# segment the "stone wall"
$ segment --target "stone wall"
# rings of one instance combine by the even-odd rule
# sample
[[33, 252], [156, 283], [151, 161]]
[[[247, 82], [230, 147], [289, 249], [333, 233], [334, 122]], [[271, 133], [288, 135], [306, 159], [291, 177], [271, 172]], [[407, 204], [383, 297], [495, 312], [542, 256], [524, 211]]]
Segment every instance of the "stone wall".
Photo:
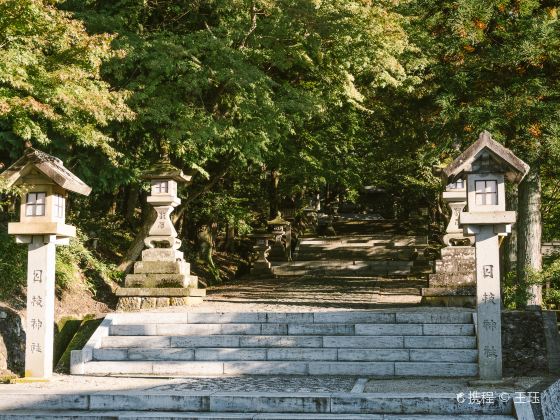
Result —
[[525, 375], [532, 375], [536, 373], [546, 373], [548, 369], [547, 347], [542, 313], [537, 311], [502, 311], [503, 372], [504, 376], [513, 376], [517, 377]]
[[0, 306], [0, 372], [7, 369], [14, 373], [22, 374], [24, 370], [25, 358], [25, 339], [24, 322], [21, 316], [16, 312], [4, 306]]

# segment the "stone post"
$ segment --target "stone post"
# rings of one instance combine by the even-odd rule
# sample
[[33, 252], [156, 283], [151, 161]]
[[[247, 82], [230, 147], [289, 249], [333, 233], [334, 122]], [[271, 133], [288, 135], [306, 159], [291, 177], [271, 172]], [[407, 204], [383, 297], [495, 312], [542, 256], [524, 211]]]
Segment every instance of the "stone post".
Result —
[[495, 227], [486, 225], [472, 229], [476, 236], [475, 247], [476, 251], [477, 303], [477, 321], [479, 364], [479, 375], [481, 380], [496, 381], [501, 380], [502, 376], [501, 312], [500, 278], [499, 255], [499, 235], [493, 231]]
[[25, 370], [25, 377], [40, 379], [46, 379], [52, 375], [53, 363], [54, 328], [55, 280], [55, 264], [56, 260], [55, 251], [56, 235], [40, 235], [31, 237], [28, 247], [27, 292], [26, 337]]

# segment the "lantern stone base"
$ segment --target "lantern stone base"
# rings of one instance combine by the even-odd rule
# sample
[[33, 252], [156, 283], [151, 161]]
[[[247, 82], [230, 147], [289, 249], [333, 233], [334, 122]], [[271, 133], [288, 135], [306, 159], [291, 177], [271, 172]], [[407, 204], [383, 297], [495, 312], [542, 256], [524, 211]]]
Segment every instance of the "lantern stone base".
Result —
[[115, 291], [119, 299], [116, 310], [125, 311], [173, 306], [191, 305], [201, 303], [205, 294], [205, 289], [198, 289], [198, 277], [190, 274], [190, 264], [184, 261], [182, 252], [169, 248], [150, 248], [142, 251], [142, 260], [134, 263], [134, 273], [126, 276], [124, 286]]
[[422, 288], [422, 303], [432, 305], [453, 306], [476, 307], [475, 251], [475, 247], [465, 246], [449, 246], [441, 250], [442, 259], [435, 262], [435, 273], [429, 275], [429, 288]]
[[251, 274], [272, 274], [271, 263], [267, 261], [255, 261], [252, 266], [250, 270]]
[[188, 288], [119, 288], [116, 293], [119, 298], [117, 306], [117, 311], [127, 311], [158, 308], [173, 306], [188, 306], [202, 303], [203, 299], [206, 294], [205, 289], [198, 289], [190, 287]]

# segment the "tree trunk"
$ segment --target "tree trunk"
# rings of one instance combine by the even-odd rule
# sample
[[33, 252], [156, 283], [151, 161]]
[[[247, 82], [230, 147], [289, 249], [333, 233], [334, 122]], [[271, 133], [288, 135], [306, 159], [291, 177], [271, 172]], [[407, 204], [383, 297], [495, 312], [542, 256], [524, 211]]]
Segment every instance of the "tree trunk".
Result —
[[[531, 271], [540, 271], [542, 267], [541, 240], [542, 234], [542, 225], [540, 209], [541, 205], [541, 186], [539, 172], [539, 168], [532, 168], [530, 172], [519, 186], [518, 195], [518, 219], [517, 228], [518, 232], [517, 253], [517, 270], [518, 280], [523, 283], [527, 282], [530, 278]], [[532, 308], [539, 307], [542, 303], [542, 287], [539, 285], [530, 285], [528, 290], [529, 294], [527, 305]]]
[[138, 203], [139, 195], [139, 189], [137, 185], [127, 186], [125, 196], [126, 198], [124, 211], [126, 220], [131, 226], [134, 225], [134, 221], [136, 208]]
[[143, 224], [120, 263], [117, 270], [129, 273], [134, 263], [138, 258], [144, 248], [144, 240], [148, 235], [148, 233], [151, 227], [155, 222], [157, 218], [157, 213], [152, 207], [151, 211], [145, 219]]
[[[502, 275], [505, 276], [506, 274], [516, 270], [517, 258], [517, 241], [518, 237], [517, 228], [517, 223], [512, 225], [512, 231], [508, 236], [505, 241], [504, 250], [504, 262], [503, 266]], [[508, 196], [507, 210], [514, 211], [518, 211], [518, 195], [517, 191], [512, 191]]]
[[269, 192], [270, 214], [270, 219], [274, 219], [276, 217], [279, 210], [279, 195], [278, 191], [279, 179], [279, 175], [280, 175], [278, 171], [274, 169], [270, 171], [270, 188]]

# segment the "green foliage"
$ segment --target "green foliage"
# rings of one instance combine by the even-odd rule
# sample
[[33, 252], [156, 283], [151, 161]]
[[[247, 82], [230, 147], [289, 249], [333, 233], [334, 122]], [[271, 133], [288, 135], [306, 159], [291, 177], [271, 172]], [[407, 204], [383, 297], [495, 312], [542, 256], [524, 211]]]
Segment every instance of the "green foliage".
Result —
[[21, 300], [26, 282], [27, 273], [26, 269], [27, 265], [27, 247], [24, 245], [16, 245], [13, 237], [8, 236], [6, 228], [0, 225], [0, 300], [8, 301]]
[[56, 2], [41, 0], [2, 0], [0, 7], [0, 147], [14, 158], [20, 153], [24, 139], [44, 146], [54, 141], [61, 147], [77, 145], [100, 150], [113, 159], [117, 154], [110, 144], [111, 139], [99, 129], [114, 120], [122, 121], [132, 115], [124, 103], [125, 95], [113, 90], [100, 77], [99, 68], [102, 62], [116, 54], [110, 47], [111, 37], [104, 34], [91, 36], [86, 33], [81, 22], [55, 7]]
[[[119, 281], [121, 275], [116, 269], [114, 265], [100, 260], [83, 244], [88, 240], [86, 236], [78, 230], [77, 238], [71, 238], [69, 246], [63, 246], [57, 247], [56, 262], [56, 284], [59, 292], [68, 288], [75, 281], [83, 279], [87, 283], [90, 290], [94, 295], [98, 293], [100, 289], [108, 284]], [[82, 279], [77, 279], [78, 275]]]
[[71, 350], [81, 350], [103, 320], [103, 318], [96, 318], [92, 315], [87, 315], [83, 320], [78, 330], [74, 335], [60, 358], [56, 366], [55, 371], [59, 373], [69, 373], [70, 369]]
[[542, 284], [542, 273], [531, 271], [527, 281], [520, 281], [518, 278], [517, 273], [513, 272], [506, 273], [502, 286], [504, 307], [508, 309], [524, 309], [532, 295], [529, 289], [531, 285]]

